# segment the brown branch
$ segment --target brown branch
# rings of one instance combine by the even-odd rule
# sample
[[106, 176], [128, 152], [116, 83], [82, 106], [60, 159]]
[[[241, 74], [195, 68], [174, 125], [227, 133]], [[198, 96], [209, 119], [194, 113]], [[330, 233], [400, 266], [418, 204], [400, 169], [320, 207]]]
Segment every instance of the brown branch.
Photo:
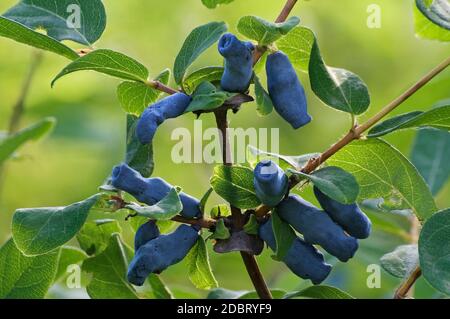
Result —
[[405, 299], [408, 295], [408, 293], [414, 284], [421, 275], [422, 273], [420, 267], [418, 266], [410, 275], [403, 284], [399, 287], [395, 293], [394, 298], [395, 299]]
[[171, 219], [171, 220], [179, 223], [183, 223], [201, 227], [204, 228], [209, 229], [213, 228], [216, 224], [216, 221], [212, 219], [204, 219], [206, 218], [198, 219], [192, 219], [186, 218], [182, 216], [176, 216]]
[[[450, 65], [450, 56], [428, 73], [416, 83], [402, 94], [387, 105], [380, 111], [364, 123], [351, 130], [343, 137], [318, 157], [311, 160], [303, 167], [301, 171], [308, 174], [312, 172], [316, 169], [323, 163], [344, 147], [353, 141], [353, 140], [361, 138], [361, 135], [382, 119], [388, 114], [399, 106], [416, 92], [423, 87], [432, 79], [440, 73]], [[268, 213], [271, 209], [271, 207], [261, 206], [256, 211], [256, 216], [261, 217]], [[291, 189], [297, 185], [299, 182], [291, 179]]]
[[176, 90], [168, 86], [167, 86], [160, 82], [155, 80], [150, 80], [145, 83], [150, 87], [168, 94], [170, 95], [180, 92]]
[[[262, 274], [257, 263], [255, 256], [245, 252], [240, 252], [242, 258], [247, 271], [258, 295], [262, 299], [273, 299], [270, 291], [266, 284]], [[232, 156], [228, 132], [227, 109], [217, 109], [214, 113], [215, 115], [217, 127], [220, 131], [223, 163], [228, 166], [232, 166]], [[242, 229], [244, 223], [245, 217], [239, 208], [230, 205], [232, 215], [231, 216], [233, 223], [232, 227], [235, 229]]]

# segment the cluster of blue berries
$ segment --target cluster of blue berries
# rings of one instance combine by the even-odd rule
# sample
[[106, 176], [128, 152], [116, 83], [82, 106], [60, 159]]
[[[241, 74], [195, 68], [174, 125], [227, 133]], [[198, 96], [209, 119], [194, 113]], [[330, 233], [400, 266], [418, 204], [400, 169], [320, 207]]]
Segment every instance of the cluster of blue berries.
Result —
[[[312, 245], [319, 245], [326, 251], [344, 262], [353, 257], [358, 247], [357, 239], [368, 238], [372, 224], [356, 204], [344, 205], [332, 200], [315, 187], [314, 192], [323, 209], [322, 211], [296, 195], [289, 195], [289, 179], [282, 169], [271, 161], [261, 161], [254, 170], [254, 185], [257, 196], [264, 205], [276, 208], [276, 214], [303, 236], [294, 240], [283, 261], [295, 274], [316, 284], [322, 282], [331, 271], [331, 266], [324, 261], [324, 256]], [[168, 267], [182, 260], [195, 244], [199, 236], [200, 227], [182, 225], [170, 234], [161, 234], [155, 221], [150, 220], [139, 228], [135, 237], [135, 256], [129, 266], [128, 280], [135, 285], [143, 285], [149, 273], [159, 273]], [[288, 57], [279, 51], [268, 55], [266, 64], [267, 80], [269, 94], [277, 113], [296, 130], [310, 122], [311, 118], [308, 114], [305, 92]], [[253, 78], [253, 53], [256, 47], [251, 43], [238, 40], [236, 36], [228, 33], [219, 40], [218, 51], [224, 58], [224, 72], [220, 82], [221, 89], [234, 93], [247, 93]], [[130, 194], [143, 204], [154, 205], [168, 195], [173, 186], [160, 178], [143, 178], [140, 173], [125, 164], [121, 164], [113, 169], [111, 180], [113, 186]], [[165, 120], [178, 117], [184, 113], [192, 101], [192, 97], [180, 92], [167, 97], [148, 107], [141, 116], [136, 127], [136, 134], [141, 144], [148, 144], [152, 142], [157, 129]], [[192, 219], [202, 218], [199, 200], [182, 192], [179, 196], [183, 206], [181, 216]], [[259, 236], [273, 250], [277, 249], [270, 215], [259, 227]]]
[[[326, 251], [341, 261], [345, 262], [352, 258], [358, 248], [358, 239], [365, 239], [370, 235], [371, 223], [367, 216], [361, 211], [357, 204], [344, 205], [334, 200], [321, 192], [318, 188], [314, 188], [315, 195], [323, 209], [322, 211], [296, 194], [287, 196], [288, 178], [281, 168], [272, 161], [264, 160], [257, 165], [254, 171], [254, 183], [256, 194], [263, 204], [276, 208], [276, 212], [280, 218], [289, 224], [298, 232], [302, 234], [303, 238], [296, 238], [284, 258], [284, 263], [298, 276], [305, 279], [309, 279], [316, 284], [320, 283], [327, 277], [331, 270], [331, 266], [324, 262], [324, 256], [312, 245], [319, 245]], [[276, 244], [270, 217], [259, 229], [259, 235], [268, 245], [272, 250], [276, 250]]]

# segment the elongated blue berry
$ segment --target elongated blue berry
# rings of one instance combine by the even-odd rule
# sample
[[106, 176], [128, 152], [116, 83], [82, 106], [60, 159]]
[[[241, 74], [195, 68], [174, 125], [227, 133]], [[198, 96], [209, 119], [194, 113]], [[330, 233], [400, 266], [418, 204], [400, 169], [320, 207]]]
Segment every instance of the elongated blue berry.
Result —
[[309, 123], [312, 120], [307, 111], [307, 101], [304, 89], [288, 57], [280, 51], [277, 52], [269, 55], [267, 59], [266, 66], [267, 79], [269, 94], [272, 100], [274, 106], [279, 115], [289, 123], [295, 130]]
[[[304, 279], [310, 279], [314, 284], [318, 284], [325, 280], [331, 271], [332, 268], [330, 264], [325, 263], [323, 255], [315, 248], [311, 245], [306, 243], [301, 238], [296, 238], [293, 242], [291, 247], [285, 256], [283, 261], [292, 272]], [[276, 249], [276, 242], [272, 227], [272, 221], [270, 219], [259, 227], [259, 237], [264, 240], [274, 252]]]
[[353, 257], [358, 247], [358, 243], [356, 239], [345, 234], [343, 229], [332, 220], [328, 215], [300, 197], [296, 195], [291, 195], [277, 206], [277, 211], [280, 217], [302, 234], [306, 242], [314, 245], [317, 244], [323, 247], [329, 253], [344, 262]]
[[[143, 178], [140, 173], [131, 168], [126, 164], [121, 164], [113, 169], [111, 180], [113, 186], [130, 194], [135, 197], [139, 201], [148, 205], [154, 205], [168, 195], [173, 186], [160, 178]], [[183, 205], [183, 210], [180, 215], [189, 218], [200, 217], [201, 213], [199, 206], [199, 201], [195, 198], [183, 192], [180, 192], [179, 196]]]
[[350, 235], [359, 239], [364, 239], [369, 237], [371, 230], [371, 220], [364, 214], [356, 203], [348, 205], [342, 204], [332, 199], [320, 191], [318, 188], [314, 187], [315, 196], [326, 213]]
[[173, 233], [166, 235], [162, 235], [148, 242], [142, 246], [136, 251], [135, 256], [129, 265], [127, 277], [129, 282], [138, 286], [142, 286], [149, 274], [161, 272], [170, 266], [180, 262], [188, 253], [197, 241], [199, 234], [197, 230], [192, 227], [185, 225], [180, 225]]
[[135, 237], [134, 243], [135, 245], [135, 251], [137, 251], [141, 246], [154, 239], [158, 237], [160, 234], [159, 228], [154, 220], [151, 220], [141, 225], [136, 232]]
[[218, 48], [219, 52], [225, 59], [224, 67], [225, 69], [221, 81], [221, 86], [223, 90], [235, 93], [244, 93], [248, 90], [253, 74], [253, 58], [252, 54], [254, 47], [252, 43], [248, 42], [242, 42], [238, 38], [232, 34], [228, 33], [223, 35], [219, 41]]
[[139, 140], [142, 144], [148, 144], [152, 141], [158, 127], [161, 124], [166, 120], [171, 118], [175, 118], [183, 114], [191, 102], [191, 97], [183, 93], [176, 93], [165, 98], [148, 107], [143, 113], [137, 124], [136, 133]]
[[261, 201], [265, 205], [273, 207], [275, 206], [283, 199], [287, 192], [288, 188], [288, 177], [280, 167], [272, 161], [268, 160], [264, 160], [257, 164], [254, 170], [254, 184], [256, 195]]

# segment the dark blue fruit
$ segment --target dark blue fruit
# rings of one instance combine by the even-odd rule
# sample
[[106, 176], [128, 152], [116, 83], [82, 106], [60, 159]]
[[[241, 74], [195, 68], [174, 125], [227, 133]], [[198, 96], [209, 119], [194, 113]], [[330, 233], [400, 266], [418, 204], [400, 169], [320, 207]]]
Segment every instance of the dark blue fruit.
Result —
[[148, 107], [143, 113], [137, 124], [136, 130], [136, 134], [139, 140], [143, 144], [149, 144], [153, 139], [155, 133], [159, 125], [163, 123], [166, 119], [175, 118], [183, 114], [191, 102], [191, 97], [183, 93], [176, 93], [165, 98]]
[[199, 235], [198, 231], [192, 227], [185, 225], [180, 225], [173, 233], [166, 235], [162, 235], [148, 242], [142, 246], [136, 251], [135, 256], [129, 265], [127, 277], [129, 282], [137, 286], [142, 286], [149, 274], [161, 272], [170, 266], [180, 262], [188, 253], [195, 244]]
[[253, 74], [253, 54], [254, 47], [251, 42], [243, 42], [236, 38], [233, 34], [228, 33], [223, 35], [219, 41], [218, 48], [219, 52], [225, 59], [224, 65], [225, 69], [221, 81], [221, 86], [223, 90], [235, 93], [244, 93], [248, 90]]
[[288, 223], [303, 235], [305, 241], [310, 244], [317, 244], [321, 246], [329, 253], [344, 262], [353, 257], [358, 247], [358, 241], [353, 237], [347, 236], [342, 228], [335, 223], [328, 215], [300, 197], [296, 195], [291, 195], [277, 206], [277, 212], [282, 219]]
[[137, 251], [141, 246], [154, 239], [158, 237], [160, 234], [159, 228], [154, 220], [150, 220], [139, 227], [135, 235], [134, 246], [135, 244], [135, 251]]
[[288, 188], [288, 177], [280, 167], [272, 161], [268, 160], [263, 160], [255, 167], [254, 172], [254, 184], [256, 195], [261, 201], [265, 205], [273, 207], [275, 206], [283, 199], [287, 192]]
[[[135, 197], [139, 201], [148, 205], [154, 205], [168, 195], [173, 186], [160, 178], [143, 178], [140, 173], [131, 168], [126, 164], [121, 164], [113, 169], [111, 180], [113, 186], [130, 194]], [[189, 218], [193, 218], [201, 216], [201, 212], [199, 206], [199, 201], [195, 198], [183, 192], [180, 192], [179, 196], [183, 205], [183, 210], [180, 215]]]
[[[331, 271], [332, 266], [326, 263], [325, 263], [323, 255], [311, 245], [306, 243], [301, 238], [296, 238], [285, 256], [283, 261], [292, 272], [304, 279], [310, 279], [314, 284], [318, 284], [325, 280]], [[272, 250], [276, 251], [276, 243], [272, 227], [272, 222], [270, 218], [267, 222], [260, 226], [259, 231], [259, 235], [269, 246]]]
[[291, 125], [295, 130], [309, 123], [311, 119], [307, 112], [307, 102], [304, 89], [288, 57], [283, 53], [279, 51], [268, 56], [266, 66], [267, 79], [269, 94], [276, 110], [281, 117], [291, 124]]
[[356, 238], [361, 239], [368, 238], [371, 232], [371, 221], [360, 209], [357, 204], [352, 204], [348, 205], [337, 202], [321, 192], [318, 188], [314, 187], [315, 196], [326, 213], [350, 235]]

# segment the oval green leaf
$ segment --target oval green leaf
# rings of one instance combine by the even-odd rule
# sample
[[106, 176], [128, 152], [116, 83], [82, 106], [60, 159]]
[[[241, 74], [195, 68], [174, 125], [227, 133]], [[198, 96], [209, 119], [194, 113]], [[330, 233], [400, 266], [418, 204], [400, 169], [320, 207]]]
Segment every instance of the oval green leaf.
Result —
[[360, 77], [353, 73], [344, 69], [334, 68], [327, 66], [322, 58], [318, 44], [316, 39], [313, 45], [309, 65], [309, 72], [311, 87], [314, 93], [327, 105], [338, 110], [357, 115], [364, 113], [368, 108], [370, 104], [370, 97], [368, 89], [366, 85]]
[[45, 35], [38, 32], [34, 31], [27, 27], [17, 22], [8, 19], [4, 17], [0, 16], [0, 36], [4, 37], [9, 38], [20, 43], [28, 45], [43, 50], [52, 52], [65, 57], [71, 60], [75, 60], [79, 57], [77, 53], [67, 46]]
[[285, 36], [280, 39], [276, 42], [277, 47], [287, 55], [288, 55], [289, 59], [296, 69], [304, 72], [308, 72], [309, 64], [311, 53], [312, 48], [315, 41], [315, 36], [313, 32], [308, 28], [301, 26], [296, 27]]
[[358, 198], [358, 202], [368, 199], [384, 198], [395, 203], [395, 209], [411, 209], [413, 213], [417, 216], [419, 220], [424, 221], [433, 215], [437, 210], [433, 197], [426, 183], [413, 165], [396, 149], [384, 141], [379, 139], [371, 139], [365, 140], [355, 141], [345, 147], [326, 162], [332, 165], [340, 167], [352, 174], [356, 179], [359, 185], [360, 191]]
[[39, 28], [46, 30], [48, 36], [58, 41], [67, 40], [71, 40], [81, 44], [90, 45], [99, 39], [103, 32], [106, 26], [106, 14], [105, 9], [101, 0], [78, 0], [75, 2], [72, 0], [60, 0], [56, 1], [40, 0], [23, 0], [3, 14], [5, 17], [23, 24], [34, 30]]
[[223, 33], [227, 32], [227, 25], [223, 22], [213, 22], [200, 26], [196, 28], [189, 34], [176, 58], [174, 65], [174, 76], [176, 83], [180, 85], [183, 81], [184, 75], [189, 67], [203, 52], [217, 42]]
[[0, 299], [43, 299], [51, 285], [57, 273], [58, 261], [60, 253], [59, 249], [44, 255], [33, 257], [25, 257], [16, 247], [12, 239], [9, 239], [0, 250]]
[[33, 208], [17, 210], [13, 216], [12, 231], [14, 241], [20, 251], [29, 256], [45, 254], [64, 244], [74, 237], [83, 226], [91, 209], [97, 202], [101, 195], [97, 194], [81, 202], [76, 203], [66, 207]]
[[420, 265], [425, 279], [436, 289], [450, 296], [450, 245], [448, 244], [450, 236], [450, 208], [437, 213], [428, 220], [422, 228], [419, 240], [419, 251]]
[[47, 118], [27, 128], [21, 130], [0, 140], [0, 164], [4, 161], [11, 157], [22, 145], [29, 141], [37, 140], [50, 133], [53, 128], [56, 122], [55, 118]]
[[339, 167], [329, 166], [315, 171], [311, 174], [307, 174], [297, 171], [290, 171], [294, 174], [307, 178], [320, 190], [329, 197], [343, 204], [351, 204], [356, 202], [359, 192], [359, 186], [355, 177], [351, 174]]
[[218, 284], [212, 272], [209, 260], [208, 251], [207, 251], [204, 239], [200, 236], [199, 236], [198, 240], [192, 249], [191, 249], [186, 257], [186, 262], [188, 269], [188, 276], [190, 280], [196, 288], [201, 289], [205, 289], [207, 290], [218, 287]]
[[212, 187], [217, 194], [234, 206], [243, 209], [255, 208], [261, 204], [260, 200], [257, 198], [253, 183], [253, 171], [247, 167], [239, 166], [231, 166], [219, 165], [214, 168], [214, 173], [210, 181]]
[[131, 203], [125, 207], [137, 213], [137, 215], [153, 219], [160, 220], [169, 220], [180, 213], [183, 209], [183, 205], [179, 197], [177, 188], [172, 188], [168, 194], [160, 201], [154, 205], [150, 206], [143, 206], [133, 203]]
[[212, 67], [207, 67], [199, 69], [186, 76], [183, 82], [183, 87], [187, 94], [192, 94], [199, 85], [205, 81], [210, 82], [217, 82], [221, 80], [224, 71], [224, 67], [220, 67], [210, 66]]
[[312, 286], [305, 289], [301, 291], [296, 292], [292, 292], [285, 295], [283, 299], [289, 299], [297, 297], [300, 297], [316, 299], [356, 299], [344, 291], [343, 291], [335, 287], [328, 286], [322, 285]]
[[284, 22], [280, 23], [273, 23], [256, 16], [243, 16], [239, 21], [237, 27], [238, 31], [243, 35], [253, 40], [257, 41], [259, 45], [268, 45], [278, 40], [283, 36], [287, 34], [296, 26], [300, 23], [300, 18], [293, 16], [289, 18]]
[[57, 80], [66, 75], [75, 72], [86, 70], [96, 71], [105, 74], [122, 79], [142, 82], [146, 82], [148, 77], [149, 73], [146, 67], [137, 61], [121, 53], [110, 50], [100, 49], [101, 50], [96, 50], [74, 61], [63, 69], [53, 80], [51, 84], [53, 87]]

